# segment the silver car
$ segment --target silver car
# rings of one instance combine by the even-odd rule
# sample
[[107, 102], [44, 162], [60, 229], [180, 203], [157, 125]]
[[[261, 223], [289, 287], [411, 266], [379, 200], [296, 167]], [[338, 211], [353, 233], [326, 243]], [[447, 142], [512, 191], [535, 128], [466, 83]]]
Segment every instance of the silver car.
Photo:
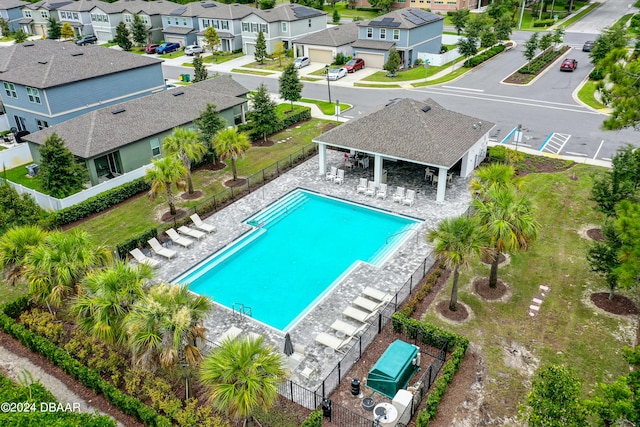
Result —
[[189, 45], [185, 47], [185, 55], [192, 56], [197, 53], [201, 55], [204, 51], [204, 50], [201, 46], [195, 45]]
[[345, 68], [332, 68], [328, 71], [327, 78], [330, 80], [337, 80], [347, 75], [347, 69]]
[[310, 65], [310, 60], [308, 57], [304, 56], [303, 57], [299, 57], [294, 60], [294, 68], [298, 68], [297, 69]]

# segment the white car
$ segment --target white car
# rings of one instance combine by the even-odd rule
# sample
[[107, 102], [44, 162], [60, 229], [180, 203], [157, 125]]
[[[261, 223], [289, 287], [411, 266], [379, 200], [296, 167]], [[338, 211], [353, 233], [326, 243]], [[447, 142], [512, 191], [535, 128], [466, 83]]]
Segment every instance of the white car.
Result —
[[197, 53], [201, 55], [204, 51], [203, 47], [196, 45], [189, 45], [185, 47], [185, 55], [192, 56]]
[[345, 68], [331, 68], [328, 72], [327, 76], [328, 80], [337, 80], [347, 75], [347, 69]]
[[299, 57], [294, 60], [294, 68], [298, 68], [297, 69], [310, 65], [310, 60], [308, 57], [304, 56], [303, 57]]

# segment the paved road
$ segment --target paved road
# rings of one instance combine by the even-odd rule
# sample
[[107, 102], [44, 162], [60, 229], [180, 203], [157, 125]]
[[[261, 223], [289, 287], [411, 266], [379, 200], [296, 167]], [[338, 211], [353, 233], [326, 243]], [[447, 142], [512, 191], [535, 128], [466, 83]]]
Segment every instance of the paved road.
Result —
[[628, 13], [637, 13], [638, 9], [632, 6], [636, 2], [632, 0], [603, 0], [602, 5], [579, 21], [572, 25], [567, 29], [567, 33], [600, 33], [604, 28], [609, 27], [615, 23], [619, 18]]

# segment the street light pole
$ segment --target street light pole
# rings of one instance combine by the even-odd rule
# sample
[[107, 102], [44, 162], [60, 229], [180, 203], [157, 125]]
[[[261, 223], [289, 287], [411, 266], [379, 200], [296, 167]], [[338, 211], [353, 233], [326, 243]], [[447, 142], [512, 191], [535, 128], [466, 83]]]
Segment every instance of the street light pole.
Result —
[[523, 17], [525, 5], [525, 0], [522, 0], [522, 4], [520, 16], [518, 27], [519, 31], [521, 28]]
[[326, 65], [325, 67], [326, 81], [327, 79], [328, 93], [329, 103], [333, 102], [331, 100], [330, 84], [329, 75], [329, 65]]

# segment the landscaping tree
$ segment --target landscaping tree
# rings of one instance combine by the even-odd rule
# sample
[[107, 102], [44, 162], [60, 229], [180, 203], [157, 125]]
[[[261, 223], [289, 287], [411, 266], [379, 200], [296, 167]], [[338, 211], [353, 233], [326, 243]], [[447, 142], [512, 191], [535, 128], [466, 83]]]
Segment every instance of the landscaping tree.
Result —
[[130, 36], [130, 32], [125, 23], [122, 21], [116, 26], [116, 34], [114, 40], [119, 47], [126, 51], [130, 51], [133, 45]]
[[139, 14], [134, 14], [133, 21], [131, 25], [131, 35], [134, 43], [139, 46], [143, 46], [148, 40], [148, 32], [145, 24]]
[[200, 116], [194, 122], [200, 133], [202, 142], [208, 147], [208, 153], [211, 157], [212, 164], [216, 164], [218, 160], [218, 156], [214, 147], [213, 140], [217, 133], [221, 130], [225, 128], [227, 124], [225, 119], [218, 113], [217, 108], [215, 104], [207, 103], [204, 110], [200, 112]]
[[618, 150], [619, 151], [613, 156], [611, 170], [595, 176], [593, 181], [591, 200], [595, 201], [597, 210], [609, 217], [615, 217], [616, 213], [616, 205], [621, 201], [635, 197], [640, 187], [640, 151], [630, 144]]
[[603, 276], [610, 290], [609, 296], [609, 300], [613, 300], [615, 290], [618, 285], [618, 269], [620, 266], [619, 254], [621, 249], [622, 243], [616, 234], [614, 227], [610, 222], [605, 222], [602, 228], [602, 232], [605, 238], [605, 242], [594, 242], [592, 246], [588, 249], [587, 256], [587, 261], [591, 270]]
[[522, 417], [529, 427], [581, 427], [587, 425], [585, 408], [580, 399], [581, 389], [580, 383], [573, 372], [567, 367], [554, 365], [539, 370], [532, 381], [532, 390], [527, 397], [526, 406], [521, 406], [520, 411]]
[[75, 32], [73, 28], [68, 22], [64, 22], [62, 25], [60, 32], [61, 38], [65, 40], [73, 39], [75, 36]]
[[427, 235], [427, 239], [434, 244], [434, 252], [438, 260], [445, 263], [447, 267], [453, 270], [452, 288], [449, 306], [449, 310], [456, 311], [457, 306], [458, 283], [460, 272], [460, 267], [465, 268], [469, 268], [471, 259], [472, 260], [480, 255], [480, 249], [484, 239], [475, 220], [464, 215], [454, 218], [449, 218], [442, 221], [437, 228], [429, 231]]
[[9, 229], [13, 227], [31, 225], [36, 225], [45, 219], [46, 213], [34, 200], [28, 193], [20, 195], [5, 179], [0, 182], [0, 237]]
[[39, 178], [43, 188], [56, 198], [63, 198], [83, 189], [84, 184], [88, 179], [88, 173], [85, 167], [78, 163], [72, 153], [64, 144], [64, 140], [54, 133], [45, 139], [44, 143], [39, 150], [41, 159], [40, 163]]
[[485, 48], [490, 47], [496, 44], [498, 39], [496, 34], [492, 27], [490, 27], [481, 32], [480, 37], [480, 45]]
[[451, 16], [451, 22], [456, 30], [458, 35], [464, 30], [469, 19], [470, 13], [469, 9], [464, 9], [460, 10], [456, 10]]
[[61, 25], [59, 21], [57, 20], [52, 16], [47, 19], [48, 25], [48, 29], [47, 38], [55, 40], [60, 39], [61, 35]]
[[273, 58], [278, 60], [279, 65], [281, 68], [282, 64], [282, 60], [285, 56], [286, 54], [286, 50], [283, 42], [277, 42], [275, 45], [273, 54]]
[[394, 0], [372, 0], [374, 1], [369, 1], [369, 5], [370, 4], [372, 8], [379, 9], [384, 13], [389, 13], [390, 9], [393, 4]]
[[465, 27], [466, 31], [468, 37], [476, 39], [481, 39], [483, 33], [487, 32], [492, 30], [493, 20], [488, 16], [480, 14], [475, 14], [468, 19]]
[[22, 43], [26, 41], [29, 35], [23, 30], [21, 29], [17, 29], [13, 34], [14, 39], [16, 44]]
[[222, 161], [230, 157], [232, 164], [233, 181], [237, 181], [237, 169], [236, 162], [238, 157], [244, 157], [245, 153], [252, 147], [248, 137], [245, 133], [239, 132], [234, 128], [228, 128], [218, 132], [218, 133], [214, 139], [214, 144], [215, 150]]
[[275, 6], [276, 1], [274, 0], [259, 0], [259, 6], [261, 10], [264, 10], [273, 9]]
[[151, 187], [148, 194], [151, 199], [155, 198], [161, 191], [166, 191], [167, 197], [167, 201], [169, 205], [171, 215], [176, 215], [175, 201], [175, 197], [172, 190], [172, 185], [175, 184], [180, 189], [185, 187], [184, 179], [187, 175], [187, 171], [182, 162], [175, 156], [166, 156], [160, 159], [154, 159], [152, 162], [154, 167], [147, 170], [146, 175], [147, 181], [151, 182]]
[[485, 199], [491, 190], [506, 190], [519, 187], [519, 181], [516, 180], [515, 171], [511, 165], [499, 163], [492, 163], [477, 169], [470, 184], [470, 188], [473, 198]]
[[387, 72], [387, 76], [393, 77], [397, 75], [397, 73], [400, 68], [400, 56], [397, 50], [393, 46], [390, 50], [388, 59], [386, 63], [385, 63], [383, 67]]
[[279, 79], [280, 87], [280, 96], [285, 100], [289, 100], [291, 103], [291, 109], [293, 112], [293, 102], [301, 99], [301, 92], [303, 87], [303, 83], [299, 79], [296, 68], [295, 68], [293, 63], [290, 63], [285, 69]]
[[263, 342], [264, 338], [261, 336], [257, 338], [249, 337], [242, 339], [225, 339], [220, 346], [209, 353], [202, 363], [200, 374], [200, 381], [208, 392], [210, 403], [218, 410], [235, 419], [245, 419], [245, 426], [253, 426], [253, 416], [259, 408], [267, 413], [278, 398], [278, 386], [286, 377], [281, 355]]
[[11, 31], [9, 26], [8, 21], [1, 17], [0, 18], [0, 35], [3, 37], [7, 37], [9, 36]]
[[207, 151], [206, 145], [201, 142], [201, 138], [197, 131], [189, 128], [182, 127], [174, 129], [173, 133], [165, 138], [163, 143], [163, 147], [166, 154], [174, 154], [181, 160], [187, 172], [188, 193], [193, 195], [194, 191], [191, 173], [191, 168], [192, 162], [200, 161]]
[[465, 65], [469, 58], [477, 54], [478, 50], [478, 43], [477, 38], [469, 37], [459, 39], [457, 44], [459, 52], [462, 56], [466, 58]]
[[194, 77], [193, 81], [194, 83], [208, 79], [208, 71], [204, 64], [203, 59], [199, 54], [195, 54], [193, 61], [194, 73]]
[[255, 47], [254, 58], [259, 64], [263, 64], [263, 63], [267, 56], [267, 50], [265, 37], [263, 32], [260, 30], [257, 37]]
[[334, 6], [332, 16], [332, 23], [335, 24], [339, 24], [341, 18], [339, 13], [337, 9]]
[[204, 34], [204, 48], [213, 52], [215, 52], [220, 44], [220, 39], [218, 34], [216, 30], [213, 26], [210, 26], [205, 29]]
[[508, 14], [502, 14], [495, 22], [495, 28], [494, 26], [496, 38], [501, 41], [508, 40], [512, 34], [513, 22], [512, 17]]
[[622, 25], [617, 24], [602, 30], [601, 34], [596, 37], [592, 49], [589, 53], [589, 56], [593, 65], [598, 65], [599, 62], [606, 57], [609, 52], [615, 49], [624, 48], [627, 46], [627, 40], [625, 37], [625, 31]]
[[277, 130], [279, 127], [279, 119], [277, 114], [276, 105], [270, 96], [265, 85], [261, 84], [252, 99], [253, 106], [249, 116], [251, 123], [253, 132], [262, 137], [265, 143], [267, 141], [267, 137]]
[[544, 52], [546, 50], [552, 45], [554, 41], [554, 37], [553, 33], [544, 33], [540, 38], [538, 43], [538, 47], [540, 50]]
[[615, 50], [610, 53], [611, 57], [607, 56], [601, 63], [606, 63], [606, 73], [609, 84], [605, 86], [602, 82], [599, 86], [603, 97], [603, 101], [613, 109], [612, 114], [603, 123], [603, 127], [608, 130], [618, 130], [626, 128], [633, 128], [640, 131], [640, 60], [637, 59], [633, 60], [613, 61], [621, 56], [622, 50]]
[[616, 209], [617, 217], [613, 224], [616, 235], [621, 243], [617, 258], [620, 264], [615, 270], [620, 284], [626, 288], [633, 288], [639, 286], [640, 268], [640, 205], [635, 201], [623, 200], [617, 205]]
[[529, 71], [530, 69], [531, 61], [535, 58], [539, 43], [538, 33], [533, 33], [529, 39], [525, 42], [523, 56], [527, 59], [528, 63], [527, 65]]
[[556, 45], [560, 44], [563, 42], [563, 38], [565, 33], [565, 31], [563, 27], [558, 27], [553, 31], [554, 38], [553, 40]]
[[14, 284], [20, 281], [23, 275], [23, 271], [26, 255], [43, 242], [47, 232], [43, 230], [37, 225], [25, 225], [12, 227], [0, 237], [0, 268], [4, 273], [4, 277], [7, 283]]

